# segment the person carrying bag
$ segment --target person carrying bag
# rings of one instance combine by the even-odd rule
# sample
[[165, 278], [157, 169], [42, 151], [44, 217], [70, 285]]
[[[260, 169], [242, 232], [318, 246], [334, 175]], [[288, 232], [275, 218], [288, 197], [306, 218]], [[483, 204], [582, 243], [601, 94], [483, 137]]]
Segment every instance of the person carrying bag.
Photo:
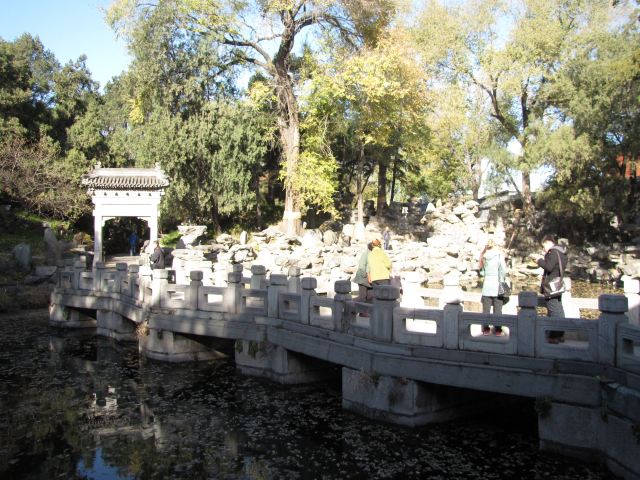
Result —
[[[554, 237], [551, 235], [546, 235], [541, 242], [544, 249], [544, 257], [537, 260], [537, 265], [543, 269], [543, 274], [541, 282], [540, 291], [547, 301], [547, 316], [557, 318], [565, 318], [565, 314], [562, 302], [562, 294], [565, 290], [564, 283], [564, 269], [566, 268], [567, 260], [566, 247], [556, 244]], [[549, 331], [548, 338], [549, 343], [558, 343], [564, 341], [564, 331]]]

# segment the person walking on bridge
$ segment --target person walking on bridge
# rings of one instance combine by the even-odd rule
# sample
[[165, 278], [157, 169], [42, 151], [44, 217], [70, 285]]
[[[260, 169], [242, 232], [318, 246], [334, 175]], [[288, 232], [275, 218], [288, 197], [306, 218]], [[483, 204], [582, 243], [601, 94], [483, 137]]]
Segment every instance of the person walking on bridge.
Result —
[[129, 237], [130, 255], [131, 256], [133, 256], [137, 254], [138, 241], [138, 236], [136, 232], [132, 231]]
[[390, 285], [391, 266], [391, 262], [388, 256], [381, 247], [381, 243], [379, 239], [376, 239], [371, 242], [372, 249], [368, 257], [368, 265], [367, 267], [368, 279], [372, 286], [381, 285]]
[[164, 269], [165, 265], [165, 258], [164, 253], [159, 243], [159, 241], [155, 241], [155, 247], [150, 257], [151, 269]]
[[[480, 273], [484, 278], [483, 282], [481, 302], [483, 314], [490, 314], [493, 307], [493, 314], [500, 315], [502, 312], [503, 298], [499, 296], [499, 290], [500, 282], [504, 281], [506, 274], [506, 265], [504, 256], [496, 246], [494, 240], [489, 239], [485, 247], [480, 255], [479, 265]], [[502, 327], [499, 325], [494, 325], [494, 332], [496, 336], [503, 336]], [[482, 326], [483, 335], [490, 335], [491, 331], [489, 324]]]
[[[558, 318], [565, 318], [565, 314], [562, 302], [562, 294], [564, 291], [564, 271], [568, 259], [565, 246], [557, 245], [555, 239], [552, 235], [545, 235], [541, 241], [544, 251], [544, 257], [537, 260], [537, 265], [543, 269], [543, 273], [540, 290], [540, 293], [544, 295], [547, 301], [547, 313], [549, 317]], [[548, 342], [556, 344], [564, 341], [564, 331], [548, 331]]]
[[357, 270], [353, 279], [354, 283], [358, 284], [358, 294], [357, 301], [362, 302], [368, 302], [371, 297], [371, 285], [367, 278], [368, 266], [368, 260], [369, 254], [373, 247], [372, 246], [371, 242], [367, 243], [367, 248], [361, 255]]

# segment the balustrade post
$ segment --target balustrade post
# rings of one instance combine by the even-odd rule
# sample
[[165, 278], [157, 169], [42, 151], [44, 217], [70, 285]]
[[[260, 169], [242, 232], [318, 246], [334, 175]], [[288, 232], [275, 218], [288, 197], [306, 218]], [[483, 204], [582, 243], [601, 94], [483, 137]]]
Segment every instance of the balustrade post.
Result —
[[64, 269], [64, 263], [61, 259], [56, 262], [56, 287], [61, 288], [62, 286], [63, 273]]
[[138, 300], [144, 303], [150, 303], [151, 299], [147, 297], [146, 288], [153, 283], [152, 282], [153, 271], [145, 267], [142, 272], [139, 272], [139, 291]]
[[339, 280], [334, 283], [334, 306], [332, 311], [333, 323], [334, 327], [337, 331], [346, 332], [349, 328], [351, 322], [346, 310], [346, 302], [352, 300], [351, 289], [351, 280]]
[[288, 293], [301, 293], [301, 271], [299, 267], [290, 267], [288, 271], [288, 277], [289, 275], [288, 284]]
[[288, 280], [286, 275], [280, 274], [270, 274], [269, 284], [267, 288], [267, 315], [272, 318], [278, 318], [278, 301], [280, 292], [286, 292]]
[[229, 270], [228, 265], [218, 262], [213, 264], [214, 271], [213, 276], [214, 286], [226, 286], [227, 279]]
[[302, 291], [300, 297], [300, 322], [303, 324], [309, 324], [310, 320], [310, 305], [312, 297], [316, 296], [317, 279], [313, 277], [305, 277], [301, 279], [301, 285]]
[[106, 266], [105, 266], [104, 262], [97, 261], [99, 262], [95, 262], [94, 269], [94, 276], [93, 280], [94, 284], [93, 287], [94, 291], [98, 292], [102, 292], [102, 282], [103, 274], [105, 270]]
[[240, 304], [241, 300], [242, 276], [242, 272], [233, 271], [228, 273], [227, 278], [227, 285], [225, 293], [223, 297], [223, 301], [226, 313], [236, 314], [240, 312], [242, 307]]
[[627, 299], [624, 295], [616, 295], [606, 294], [600, 296], [598, 300], [599, 308], [601, 313], [598, 322], [598, 359], [601, 364], [615, 365], [616, 359], [617, 337], [617, 325], [629, 321], [625, 313], [628, 310]]
[[461, 293], [458, 281], [456, 278], [455, 289], [453, 284], [449, 284], [450, 290], [442, 295], [446, 302], [443, 309], [443, 327], [444, 347], [447, 349], [459, 349], [460, 342], [459, 325], [460, 316], [463, 312], [463, 308], [461, 304]]
[[75, 260], [73, 267], [74, 273], [73, 271], [72, 287], [75, 291], [81, 289], [81, 275], [85, 269], [85, 263], [81, 260]]
[[460, 287], [460, 275], [457, 273], [448, 273], [443, 280], [443, 288], [442, 293], [439, 299], [439, 308], [444, 308], [448, 304], [459, 304], [462, 299], [462, 291]]
[[628, 302], [628, 311], [629, 323], [636, 325], [640, 325], [640, 278], [624, 277], [624, 292]]
[[165, 269], [157, 269], [153, 270], [152, 281], [152, 287], [151, 308], [161, 308], [161, 298], [167, 294], [167, 288], [169, 276], [169, 271]]
[[64, 265], [65, 277], [68, 278], [69, 284], [69, 288], [73, 288], [73, 284], [74, 280], [73, 278], [74, 274], [74, 260], [71, 258], [66, 258], [68, 259], [64, 259]]
[[204, 276], [202, 271], [190, 271], [190, 283], [185, 293], [185, 304], [186, 308], [193, 310], [198, 310], [199, 291], [203, 284], [203, 278]]
[[561, 299], [566, 318], [580, 318], [580, 312], [579, 308], [575, 304], [572, 298], [572, 280], [568, 277], [564, 277], [565, 290], [562, 294], [562, 299]]
[[139, 265], [130, 265], [128, 269], [128, 278], [129, 290], [128, 295], [133, 298], [134, 298], [135, 289], [135, 285], [139, 282], [138, 277], [139, 279]]
[[518, 355], [533, 357], [535, 356], [536, 319], [537, 314], [536, 309], [538, 302], [538, 295], [534, 292], [527, 291], [518, 293], [518, 302], [520, 309], [517, 315], [516, 339], [517, 345], [517, 351]]
[[402, 307], [411, 308], [424, 308], [424, 302], [419, 293], [421, 284], [421, 276], [418, 272], [410, 271], [405, 274], [402, 285], [403, 287], [403, 292], [400, 304]]
[[124, 277], [127, 275], [127, 271], [128, 267], [127, 263], [123, 262], [116, 263], [116, 275], [114, 289], [116, 293], [122, 293], [122, 285]]
[[240, 273], [242, 275], [244, 268], [242, 264], [238, 263], [234, 264], [233, 263], [231, 267], [232, 272], [236, 273]]
[[253, 289], [264, 289], [266, 285], [266, 270], [265, 266], [261, 265], [252, 265], [251, 268], [252, 277], [251, 275], [250, 288]]
[[400, 295], [400, 288], [389, 285], [373, 286], [373, 300], [370, 321], [372, 335], [374, 339], [388, 342], [392, 342], [393, 324], [393, 310], [398, 304], [398, 299]]

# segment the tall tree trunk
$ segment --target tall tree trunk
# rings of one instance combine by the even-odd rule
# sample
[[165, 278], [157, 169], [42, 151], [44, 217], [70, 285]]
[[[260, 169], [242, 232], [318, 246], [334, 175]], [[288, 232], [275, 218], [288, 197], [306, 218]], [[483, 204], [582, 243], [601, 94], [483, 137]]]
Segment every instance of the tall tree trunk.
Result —
[[253, 187], [255, 192], [256, 204], [256, 225], [258, 230], [262, 230], [262, 210], [260, 204], [261, 197], [260, 192], [260, 179], [258, 174], [254, 174]]
[[214, 233], [216, 236], [221, 232], [220, 225], [220, 217], [217, 199], [216, 198], [213, 202], [210, 213], [211, 217], [211, 222], [213, 223]]
[[530, 171], [526, 170], [522, 170], [522, 177], [521, 190], [523, 202], [523, 210], [526, 220], [530, 222], [533, 220], [533, 203], [532, 199], [531, 186]]
[[364, 219], [363, 185], [364, 169], [364, 143], [361, 143], [358, 161], [356, 177], [357, 212], [357, 216], [354, 235], [357, 240], [364, 240], [365, 236]]
[[378, 190], [377, 197], [376, 216], [381, 217], [384, 209], [387, 205], [386, 199], [387, 171], [388, 168], [386, 163], [382, 158], [378, 163]]
[[397, 173], [399, 155], [398, 155], [393, 158], [392, 175], [391, 185], [390, 198], [389, 203], [392, 204], [394, 203], [395, 188]]
[[300, 149], [299, 115], [292, 82], [284, 65], [276, 65], [274, 78], [276, 86], [276, 95], [278, 102], [278, 125], [283, 151], [285, 175], [285, 207], [283, 215], [283, 230], [290, 235], [295, 235], [299, 233], [301, 228], [300, 195], [296, 181]]

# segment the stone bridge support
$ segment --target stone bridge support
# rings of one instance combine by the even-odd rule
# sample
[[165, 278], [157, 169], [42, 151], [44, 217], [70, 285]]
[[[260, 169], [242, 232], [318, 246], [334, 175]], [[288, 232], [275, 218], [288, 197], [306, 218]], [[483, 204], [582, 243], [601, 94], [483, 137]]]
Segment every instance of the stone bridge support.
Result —
[[[640, 393], [603, 377], [600, 383], [600, 404], [592, 406], [568, 404], [549, 397], [537, 398], [536, 407], [538, 413], [539, 439], [541, 449], [579, 458], [592, 462], [596, 459], [607, 466], [612, 472], [625, 478], [638, 478], [638, 456], [640, 441]], [[627, 322], [627, 303], [625, 297], [612, 295], [602, 295], [599, 299], [599, 308], [601, 312], [598, 324], [599, 359], [611, 366], [615, 366], [615, 352], [616, 324]]]
[[174, 332], [140, 326], [138, 336], [140, 353], [151, 359], [169, 362], [179, 362], [202, 361], [228, 357], [225, 353], [216, 349], [210, 342], [205, 341], [205, 339], [201, 342], [191, 337]]
[[616, 384], [603, 384], [602, 389], [604, 405], [592, 408], [561, 403], [546, 399], [539, 400], [536, 404], [539, 416], [538, 424], [540, 449], [592, 462], [596, 460], [605, 465], [615, 474], [623, 478], [639, 478], [637, 465], [640, 440], [640, 396], [637, 392]]
[[372, 419], [412, 427], [449, 421], [467, 416], [492, 408], [510, 397], [467, 389], [431, 384], [408, 379], [380, 375], [375, 372], [367, 372], [343, 367], [342, 372], [342, 407]]
[[96, 313], [97, 317], [97, 335], [108, 337], [120, 341], [134, 341], [137, 339], [136, 332], [136, 323], [111, 310], [103, 309], [98, 309]]
[[335, 365], [294, 352], [266, 341], [243, 340], [236, 340], [235, 356], [235, 362], [238, 370], [244, 375], [262, 377], [283, 384], [292, 384], [311, 383], [328, 379], [339, 375], [339, 369]]
[[78, 310], [70, 308], [60, 303], [51, 303], [49, 307], [49, 324], [52, 326], [64, 328], [96, 328], [96, 320], [82, 315]]

